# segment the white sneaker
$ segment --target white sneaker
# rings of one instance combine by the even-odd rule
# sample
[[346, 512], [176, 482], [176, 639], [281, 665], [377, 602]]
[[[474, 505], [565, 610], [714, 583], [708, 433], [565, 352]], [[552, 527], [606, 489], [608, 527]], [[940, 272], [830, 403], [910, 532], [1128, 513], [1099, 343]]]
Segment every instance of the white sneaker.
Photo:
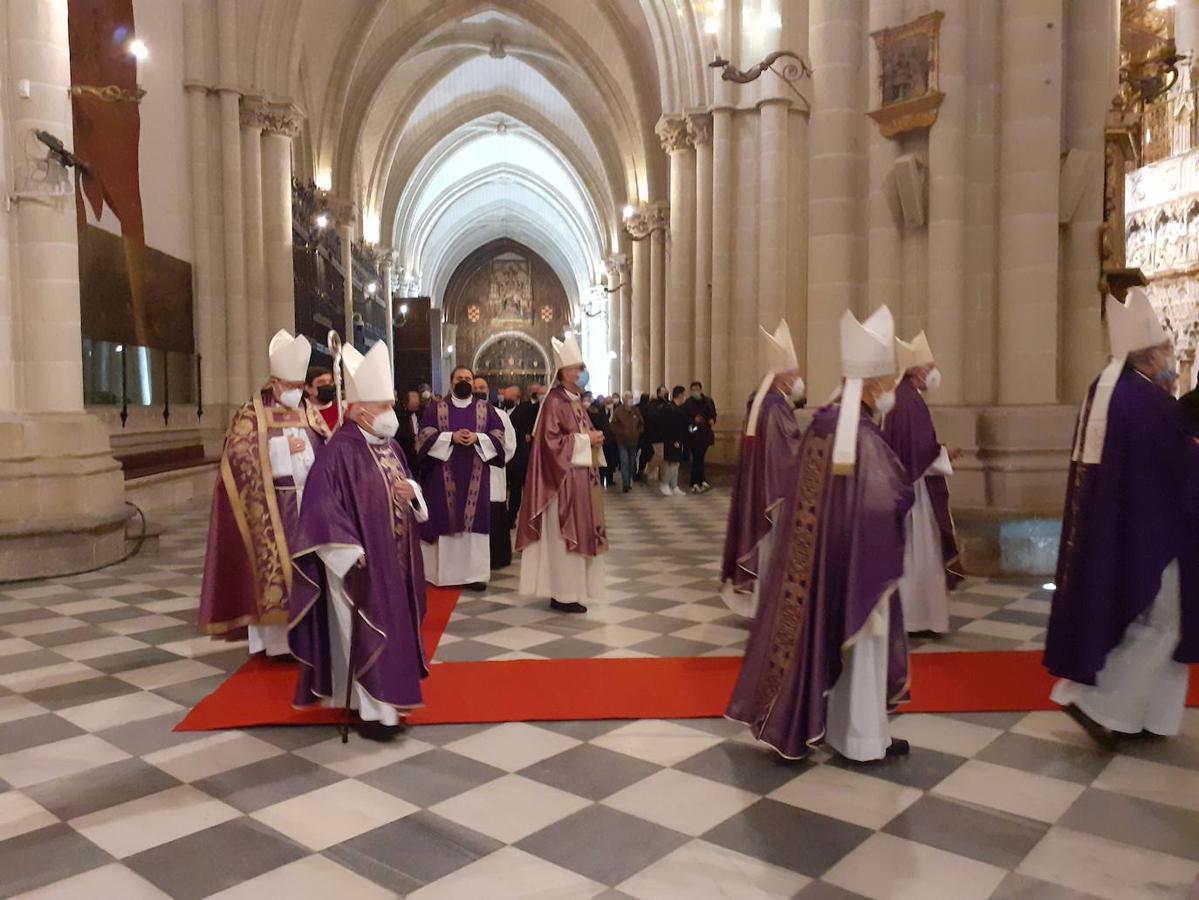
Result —
[[681, 489], [676, 486], [673, 490], [673, 496], [685, 496], [685, 492]]
[[672, 496], [672, 492], [670, 487], [666, 484], [662, 484], [659, 489], [662, 494], [666, 496]]

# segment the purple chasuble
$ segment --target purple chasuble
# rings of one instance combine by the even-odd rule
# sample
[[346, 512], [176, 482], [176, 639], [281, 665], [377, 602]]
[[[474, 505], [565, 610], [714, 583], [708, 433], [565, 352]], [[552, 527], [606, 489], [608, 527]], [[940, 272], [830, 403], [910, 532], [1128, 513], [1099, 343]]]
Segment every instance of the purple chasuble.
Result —
[[503, 424], [495, 410], [488, 401], [473, 399], [470, 405], [460, 409], [449, 400], [430, 403], [423, 412], [420, 432], [416, 438], [417, 469], [421, 472], [420, 481], [430, 517], [420, 528], [421, 540], [432, 543], [443, 536], [464, 533], [490, 535], [490, 470], [474, 446], [451, 444], [452, 450], [448, 462], [427, 455], [441, 434], [463, 429], [484, 435], [479, 441], [490, 440], [499, 462], [505, 462]]
[[420, 682], [428, 673], [420, 629], [426, 607], [424, 574], [414, 510], [397, 492], [398, 485], [411, 477], [399, 445], [393, 440], [377, 445], [370, 444], [356, 425], [348, 423], [334, 434], [312, 468], [307, 479], [294, 558], [296, 577], [290, 605], [289, 645], [292, 653], [303, 665], [296, 695], [296, 705], [308, 705], [330, 696], [332, 689], [328, 595], [325, 570], [316, 552], [322, 548], [364, 547], [366, 568], [351, 567], [344, 578], [345, 591], [354, 605], [351, 670], [354, 678], [374, 699], [403, 709], [422, 705]]
[[278, 403], [271, 388], [264, 388], [259, 395], [238, 408], [227, 432], [211, 506], [198, 622], [203, 631], [227, 640], [245, 639], [247, 625], [286, 624], [288, 616], [288, 597], [294, 580], [289, 547], [294, 547], [299, 518], [296, 488], [291, 477], [274, 478], [267, 445], [271, 438], [285, 436], [284, 428], [306, 428], [314, 454], [319, 455], [326, 441], [312, 426], [304, 407], [293, 410]]
[[772, 520], [790, 496], [796, 482], [796, 469], [802, 433], [791, 402], [777, 389], [770, 388], [761, 405], [755, 436], [743, 435], [730, 505], [721, 569], [721, 583], [731, 583], [738, 593], [751, 593], [759, 576], [759, 545], [770, 531]]
[[790, 759], [804, 756], [824, 737], [827, 718], [827, 695], [842, 673], [843, 655], [880, 602], [890, 603], [887, 687], [891, 705], [907, 700], [908, 653], [901, 606], [894, 585], [903, 572], [904, 520], [915, 499], [909, 479], [865, 407], [859, 421], [856, 465], [852, 476], [833, 475], [832, 448], [840, 404], [835, 403], [820, 409], [800, 441], [796, 489], [781, 509], [779, 540], [761, 580], [758, 613], [752, 622], [746, 653], [726, 716], [749, 725], [754, 735]]
[[607, 540], [602, 488], [598, 472], [598, 453], [592, 449], [593, 467], [575, 466], [572, 459], [576, 435], [589, 433], [592, 426], [587, 412], [579, 398], [557, 383], [546, 395], [534, 425], [523, 497], [517, 520], [516, 547], [521, 551], [541, 539], [543, 517], [554, 500], [558, 500], [558, 523], [566, 552], [592, 558], [607, 550]]
[[[1179, 561], [1181, 596], [1181, 639], [1173, 658], [1180, 663], [1199, 663], [1199, 444], [1190, 434], [1177, 400], [1130, 366], [1124, 367], [1111, 396], [1101, 462], [1090, 466], [1075, 460], [1071, 466], [1044, 661], [1052, 675], [1093, 686], [1109, 652], [1120, 643], [1129, 624], [1146, 612], [1158, 595], [1163, 571], [1175, 558]], [[1093, 382], [1077, 428], [1085, 428], [1095, 390]]]
[[896, 399], [894, 408], [885, 418], [883, 425], [884, 436], [907, 472], [910, 482], [914, 484], [922, 477], [934, 512], [941, 538], [942, 554], [946, 574], [947, 588], [951, 590], [962, 580], [954, 525], [950, 509], [948, 485], [945, 476], [924, 474], [940, 455], [942, 446], [938, 439], [926, 401], [909, 376], [905, 376], [895, 390]]

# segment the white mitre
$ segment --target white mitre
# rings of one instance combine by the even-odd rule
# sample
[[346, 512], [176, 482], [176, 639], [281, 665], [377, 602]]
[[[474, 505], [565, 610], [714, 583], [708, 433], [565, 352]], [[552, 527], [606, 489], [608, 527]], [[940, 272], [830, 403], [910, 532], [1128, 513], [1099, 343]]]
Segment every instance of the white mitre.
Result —
[[897, 374], [902, 377], [909, 370], [933, 364], [935, 360], [926, 336], [923, 330], [908, 343], [896, 337], [895, 341], [897, 362]]
[[797, 357], [789, 327], [786, 320], [780, 320], [773, 334], [760, 327], [760, 331], [764, 342], [764, 356], [767, 366], [767, 371], [754, 397], [747, 421], [746, 432], [747, 437], [755, 435], [761, 407], [775, 377], [780, 374], [798, 369]]
[[571, 334], [560, 341], [556, 338], [551, 338], [551, 343], [555, 360], [556, 371], [571, 366], [584, 364], [583, 356], [575, 336]]
[[856, 448], [864, 379], [895, 375], [897, 365], [894, 338], [894, 321], [888, 306], [882, 305], [862, 323], [848, 310], [844, 312], [840, 323], [842, 375], [845, 379], [833, 448], [834, 474], [851, 474], [856, 462]]
[[394, 401], [395, 393], [389, 349], [384, 341], [377, 341], [364, 356], [350, 345], [345, 345], [342, 350], [342, 359], [345, 369], [345, 387], [347, 403], [385, 401]]
[[1110, 402], [1117, 382], [1123, 370], [1128, 354], [1170, 342], [1172, 338], [1162, 325], [1144, 290], [1138, 286], [1128, 290], [1127, 303], [1122, 303], [1109, 294], [1105, 299], [1105, 310], [1112, 358], [1099, 376], [1088, 413], [1085, 399], [1079, 422], [1085, 421], [1085, 427], [1076, 428], [1075, 445], [1072, 456], [1074, 461], [1093, 465], [1101, 462]]
[[271, 339], [268, 350], [271, 376], [286, 382], [301, 382], [305, 380], [311, 356], [311, 347], [309, 342], [302, 334], [294, 337], [285, 329], [280, 329]]

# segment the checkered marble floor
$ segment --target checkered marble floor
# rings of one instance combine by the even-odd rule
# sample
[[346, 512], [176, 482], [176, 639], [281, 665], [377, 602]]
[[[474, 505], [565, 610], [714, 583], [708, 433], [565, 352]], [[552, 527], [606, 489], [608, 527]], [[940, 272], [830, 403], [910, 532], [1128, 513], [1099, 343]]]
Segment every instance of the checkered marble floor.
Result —
[[[417, 727], [394, 744], [340, 743], [333, 728], [264, 728], [240, 732], [175, 734], [171, 728], [245, 659], [245, 649], [197, 638], [194, 626], [204, 543], [205, 512], [178, 515], [158, 545], [122, 565], [91, 575], [0, 588], [0, 895], [48, 898], [357, 897], [702, 900], [709, 898], [978, 900], [1185, 898], [1199, 876], [1199, 712], [1188, 710], [1183, 737], [1128, 745], [1120, 755], [1100, 751], [1061, 713], [898, 716], [892, 730], [914, 744], [910, 758], [859, 766], [820, 754], [803, 763], [784, 763], [724, 720], [530, 723]], [[640, 489], [609, 497], [611, 604], [580, 618], [550, 616], [539, 602], [515, 596], [516, 571], [498, 574], [486, 595], [464, 595], [438, 654], [443, 660], [738, 653], [746, 633], [714, 597], [727, 491], [671, 499]], [[954, 634], [916, 650], [1033, 648], [1043, 639], [1048, 597], [1034, 585], [973, 581], [954, 597]]]

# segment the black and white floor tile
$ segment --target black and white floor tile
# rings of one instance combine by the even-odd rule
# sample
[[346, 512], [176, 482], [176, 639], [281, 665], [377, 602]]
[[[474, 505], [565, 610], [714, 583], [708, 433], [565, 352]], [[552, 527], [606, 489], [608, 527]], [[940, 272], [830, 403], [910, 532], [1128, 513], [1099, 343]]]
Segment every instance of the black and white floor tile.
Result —
[[[1061, 713], [899, 716], [892, 727], [914, 745], [909, 758], [862, 767], [820, 754], [804, 763], [784, 763], [724, 720], [529, 723], [416, 727], [395, 744], [341, 743], [332, 728], [266, 728], [237, 732], [176, 734], [171, 727], [245, 659], [245, 648], [196, 637], [195, 625], [206, 521], [202, 510], [175, 518], [158, 544], [118, 567], [75, 578], [0, 587], [0, 897], [73, 898], [377, 898], [725, 900], [731, 898], [975, 900], [1187, 898], [1199, 878], [1199, 714], [1188, 710], [1183, 737], [1128, 745], [1117, 755], [1099, 750]], [[671, 499], [642, 489], [609, 497], [611, 603], [577, 619], [551, 615], [541, 601], [518, 596], [516, 569], [497, 574], [487, 594], [463, 596], [438, 653], [442, 660], [736, 654], [743, 647], [746, 629], [715, 597], [727, 491]], [[1038, 585], [973, 581], [954, 596], [953, 633], [916, 651], [1036, 648], [1043, 639], [1049, 597]]]

